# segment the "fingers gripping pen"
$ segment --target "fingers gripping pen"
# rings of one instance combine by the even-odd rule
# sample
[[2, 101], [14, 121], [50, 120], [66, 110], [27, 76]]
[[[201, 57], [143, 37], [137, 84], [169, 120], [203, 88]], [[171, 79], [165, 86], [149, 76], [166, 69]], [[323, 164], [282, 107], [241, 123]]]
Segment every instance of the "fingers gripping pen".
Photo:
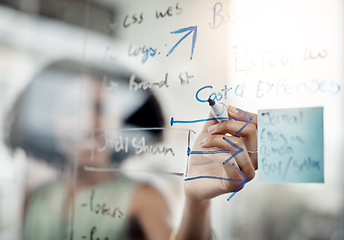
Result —
[[224, 120], [228, 120], [229, 118], [227, 110], [227, 108], [223, 105], [219, 103], [217, 103], [213, 100], [209, 98], [208, 100], [209, 104], [210, 108], [211, 106], [211, 111], [215, 118], [220, 122]]

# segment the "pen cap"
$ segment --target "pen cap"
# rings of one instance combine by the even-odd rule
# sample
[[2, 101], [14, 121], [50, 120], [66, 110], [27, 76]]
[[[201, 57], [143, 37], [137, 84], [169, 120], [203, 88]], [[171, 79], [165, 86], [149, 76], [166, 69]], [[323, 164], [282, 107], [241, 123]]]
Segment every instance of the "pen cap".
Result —
[[212, 112], [214, 116], [219, 116], [223, 114], [226, 110], [225, 106], [221, 104], [217, 103], [213, 100], [212, 99], [208, 99], [209, 105], [211, 108]]

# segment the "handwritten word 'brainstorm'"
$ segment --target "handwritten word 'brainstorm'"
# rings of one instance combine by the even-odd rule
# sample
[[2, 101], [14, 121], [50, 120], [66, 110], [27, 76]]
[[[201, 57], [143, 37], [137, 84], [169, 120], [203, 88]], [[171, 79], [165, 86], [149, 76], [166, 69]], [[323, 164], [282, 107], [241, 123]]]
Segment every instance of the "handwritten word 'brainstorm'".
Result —
[[[90, 132], [91, 139], [94, 144], [93, 149], [95, 148], [99, 152], [105, 151], [106, 149], [110, 149], [116, 152], [122, 152], [127, 153], [132, 152], [137, 155], [143, 154], [160, 155], [167, 156], [165, 155], [176, 156], [174, 151], [171, 147], [150, 145], [146, 142], [148, 142], [144, 136], [138, 137], [132, 137], [120, 135], [115, 137], [110, 136], [110, 132], [106, 131], [100, 131], [96, 131]], [[95, 135], [99, 135], [100, 139], [96, 141]], [[92, 157], [94, 156], [94, 152], [92, 152]]]
[[322, 108], [306, 108], [308, 109], [263, 110], [259, 111], [258, 120], [258, 162], [260, 171], [259, 174], [261, 181], [272, 182], [323, 182], [323, 146], [322, 123]]

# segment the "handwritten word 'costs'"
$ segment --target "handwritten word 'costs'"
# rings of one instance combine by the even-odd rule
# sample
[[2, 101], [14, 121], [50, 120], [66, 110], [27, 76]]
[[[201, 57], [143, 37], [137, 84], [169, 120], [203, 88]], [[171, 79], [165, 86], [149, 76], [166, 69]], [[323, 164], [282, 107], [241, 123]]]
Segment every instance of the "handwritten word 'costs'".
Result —
[[226, 85], [225, 84], [223, 88], [218, 91], [213, 91], [213, 86], [211, 85], [207, 85], [202, 87], [196, 92], [195, 96], [197, 101], [202, 102], [207, 102], [209, 98], [215, 101], [219, 101], [224, 100], [228, 98], [228, 93], [232, 91], [233, 92], [234, 90], [235, 95], [238, 96], [243, 97], [245, 86], [245, 82], [242, 83], [237, 85], [233, 88]]

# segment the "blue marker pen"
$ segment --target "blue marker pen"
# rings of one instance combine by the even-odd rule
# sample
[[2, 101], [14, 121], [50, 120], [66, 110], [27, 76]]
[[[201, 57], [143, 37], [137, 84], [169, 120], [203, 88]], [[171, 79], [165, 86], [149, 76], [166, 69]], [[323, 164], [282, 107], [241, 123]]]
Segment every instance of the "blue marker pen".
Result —
[[223, 105], [219, 103], [217, 103], [213, 100], [209, 98], [208, 100], [209, 104], [210, 108], [211, 106], [211, 111], [215, 118], [220, 122], [224, 120], [228, 120], [229, 118], [227, 110], [227, 108]]

